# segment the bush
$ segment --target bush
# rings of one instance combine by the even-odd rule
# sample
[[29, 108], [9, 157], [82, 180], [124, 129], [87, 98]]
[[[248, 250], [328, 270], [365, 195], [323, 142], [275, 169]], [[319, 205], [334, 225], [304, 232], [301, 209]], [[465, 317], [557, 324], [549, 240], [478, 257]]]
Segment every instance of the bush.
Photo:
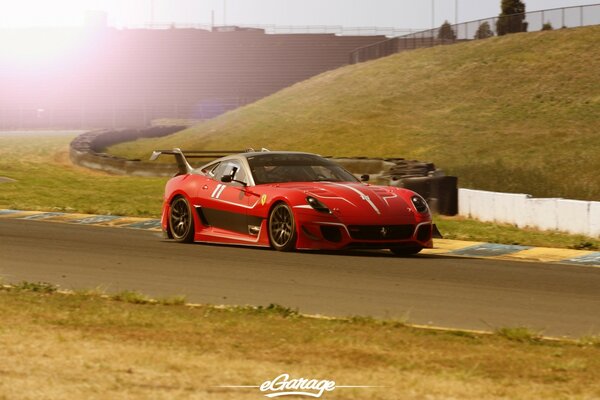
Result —
[[438, 39], [447, 40], [456, 40], [456, 35], [451, 25], [448, 21], [445, 21], [441, 26], [439, 29], [438, 35]]
[[484, 23], [480, 24], [475, 34], [474, 39], [485, 39], [494, 36], [494, 34], [488, 22], [482, 22]]
[[547, 23], [544, 23], [541, 30], [544, 31], [550, 31], [554, 29], [551, 23], [549, 22], [545, 22]]

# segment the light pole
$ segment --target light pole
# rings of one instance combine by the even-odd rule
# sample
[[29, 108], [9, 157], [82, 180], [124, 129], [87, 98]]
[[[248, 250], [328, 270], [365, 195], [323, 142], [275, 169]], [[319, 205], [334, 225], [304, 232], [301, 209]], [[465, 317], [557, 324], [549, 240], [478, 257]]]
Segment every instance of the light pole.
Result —
[[223, 0], [223, 25], [226, 26], [227, 26], [227, 21], [226, 17], [227, 9], [227, 0]]
[[458, 14], [459, 0], [455, 0], [455, 23], [457, 26], [459, 22], [458, 19]]
[[431, 29], [434, 29], [435, 27], [435, 0], [432, 0], [431, 3]]

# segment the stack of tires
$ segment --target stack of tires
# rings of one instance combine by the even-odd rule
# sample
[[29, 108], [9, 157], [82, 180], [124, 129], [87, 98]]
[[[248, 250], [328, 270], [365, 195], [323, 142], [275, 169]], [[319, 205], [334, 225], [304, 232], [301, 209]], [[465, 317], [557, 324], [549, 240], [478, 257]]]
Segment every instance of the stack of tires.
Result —
[[434, 164], [414, 160], [396, 159], [385, 160], [396, 163], [390, 169], [386, 176], [390, 181], [390, 185], [404, 188], [412, 190], [419, 194], [426, 199], [432, 212], [444, 215], [456, 215], [458, 212], [458, 178], [453, 176], [445, 176], [442, 170], [437, 170]]

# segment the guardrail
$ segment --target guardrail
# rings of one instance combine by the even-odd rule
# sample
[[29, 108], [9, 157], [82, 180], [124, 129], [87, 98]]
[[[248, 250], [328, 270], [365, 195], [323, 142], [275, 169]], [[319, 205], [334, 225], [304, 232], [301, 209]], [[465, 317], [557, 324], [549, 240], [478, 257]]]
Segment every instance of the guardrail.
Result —
[[444, 24], [438, 28], [426, 30], [392, 38], [370, 45], [359, 48], [351, 52], [350, 57], [351, 64], [372, 60], [407, 50], [444, 45], [473, 40], [478, 40], [504, 34], [520, 32], [530, 32], [546, 30], [596, 25], [600, 25], [600, 4], [560, 8], [529, 12], [499, 17], [494, 17], [461, 23], [452, 25]]
[[555, 230], [595, 237], [600, 237], [600, 202], [572, 200], [559, 198], [534, 198], [527, 194], [502, 193], [467, 189], [458, 189], [459, 215], [487, 222], [492, 222], [513, 224], [520, 228], [531, 227], [543, 230]]

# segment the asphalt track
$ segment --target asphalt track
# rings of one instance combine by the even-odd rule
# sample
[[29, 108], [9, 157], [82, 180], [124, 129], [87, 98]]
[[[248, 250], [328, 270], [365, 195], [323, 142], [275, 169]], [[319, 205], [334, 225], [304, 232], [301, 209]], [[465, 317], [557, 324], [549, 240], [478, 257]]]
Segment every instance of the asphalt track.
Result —
[[3, 219], [0, 223], [0, 276], [4, 282], [43, 281], [58, 284], [63, 288], [78, 289], [101, 288], [109, 292], [136, 290], [152, 296], [186, 295], [188, 301], [197, 303], [266, 305], [274, 303], [296, 308], [305, 313], [339, 316], [356, 315], [408, 319], [411, 323], [457, 328], [489, 330], [500, 327], [525, 326], [543, 331], [545, 335], [578, 337], [600, 333], [600, 268], [565, 265], [424, 255], [408, 258], [396, 258], [383, 251], [371, 251], [336, 253], [283, 253], [262, 249], [198, 244], [182, 245], [165, 240], [155, 232], [21, 220]]

